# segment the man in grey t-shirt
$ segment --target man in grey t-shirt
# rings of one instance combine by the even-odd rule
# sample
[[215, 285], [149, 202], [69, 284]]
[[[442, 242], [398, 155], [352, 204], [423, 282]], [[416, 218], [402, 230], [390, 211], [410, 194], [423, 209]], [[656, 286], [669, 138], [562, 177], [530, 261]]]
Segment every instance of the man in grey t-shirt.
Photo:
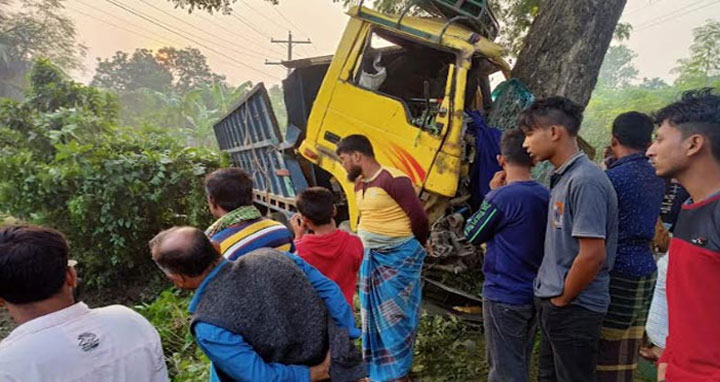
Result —
[[573, 382], [594, 381], [601, 325], [610, 302], [609, 287], [609, 272], [613, 265], [617, 240], [617, 198], [613, 187], [605, 173], [578, 149], [577, 136], [582, 120], [583, 107], [563, 97], [552, 97], [535, 102], [521, 114], [519, 124], [526, 136], [524, 146], [536, 160], [549, 160], [555, 168], [551, 181], [551, 195], [545, 241], [545, 254], [534, 287], [542, 338], [538, 381], [562, 381]]

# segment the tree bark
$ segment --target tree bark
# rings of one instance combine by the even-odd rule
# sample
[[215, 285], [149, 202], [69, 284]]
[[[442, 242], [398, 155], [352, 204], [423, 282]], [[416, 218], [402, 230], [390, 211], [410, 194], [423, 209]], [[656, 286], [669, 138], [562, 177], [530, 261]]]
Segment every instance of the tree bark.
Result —
[[523, 82], [539, 98], [557, 95], [564, 96], [582, 105], [587, 105], [598, 78], [600, 68], [627, 0], [546, 0], [541, 3], [539, 12], [528, 32], [512, 73], [513, 77]]

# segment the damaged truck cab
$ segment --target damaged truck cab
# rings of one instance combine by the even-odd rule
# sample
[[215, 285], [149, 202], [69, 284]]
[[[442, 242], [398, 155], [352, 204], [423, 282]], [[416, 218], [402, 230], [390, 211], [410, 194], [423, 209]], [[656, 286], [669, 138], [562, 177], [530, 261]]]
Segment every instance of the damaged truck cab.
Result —
[[408, 175], [420, 193], [432, 222], [444, 214], [450, 200], [463, 194], [461, 188], [469, 170], [469, 154], [464, 135], [463, 115], [466, 109], [481, 109], [490, 102], [489, 75], [500, 70], [507, 76], [510, 67], [501, 59], [502, 48], [475, 31], [450, 19], [386, 15], [361, 7], [350, 9], [350, 20], [313, 103], [305, 131], [305, 137], [298, 149], [299, 154], [315, 165], [330, 173], [345, 195], [351, 228], [356, 229], [358, 216], [352, 184], [346, 179], [345, 171], [335, 153], [336, 145], [342, 137], [353, 134], [366, 135], [373, 144], [378, 161], [383, 165], [397, 168]]
[[482, 302], [475, 287], [479, 278], [473, 276], [470, 287], [459, 290], [445, 283], [449, 274], [453, 280], [461, 272], [478, 269], [480, 252], [465, 240], [462, 230], [464, 214], [470, 213], [470, 180], [477, 153], [494, 143], [484, 141], [477, 131], [468, 132], [466, 111], [513, 110], [495, 105], [491, 97], [489, 76], [499, 71], [508, 78], [510, 68], [501, 58], [502, 48], [491, 41], [497, 31], [497, 23], [483, 0], [424, 0], [422, 13], [434, 16], [420, 17], [407, 15], [409, 8], [398, 15], [387, 15], [359, 6], [349, 10], [349, 22], [334, 55], [283, 62], [292, 72], [282, 83], [288, 122], [284, 138], [263, 83], [259, 83], [235, 108], [214, 125], [219, 148], [228, 153], [233, 164], [246, 170], [255, 180], [255, 204], [266, 209], [275, 219], [282, 220], [295, 212], [295, 195], [310, 186], [321, 186], [332, 190], [337, 199], [338, 222], [346, 221], [356, 231], [359, 216], [353, 188], [335, 152], [339, 141], [348, 135], [361, 134], [370, 138], [380, 164], [402, 170], [413, 182], [428, 213], [432, 227], [424, 274], [423, 299], [468, 321], [479, 322], [478, 308]]

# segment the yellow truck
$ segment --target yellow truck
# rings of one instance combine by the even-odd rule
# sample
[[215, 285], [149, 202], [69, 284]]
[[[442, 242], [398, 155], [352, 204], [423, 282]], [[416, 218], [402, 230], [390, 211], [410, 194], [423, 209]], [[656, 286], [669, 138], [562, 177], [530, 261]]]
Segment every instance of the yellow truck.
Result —
[[[288, 119], [288, 126], [279, 127], [263, 84], [259, 84], [229, 113], [214, 126], [220, 148], [229, 153], [233, 164], [249, 171], [255, 178], [257, 203], [279, 218], [294, 213], [294, 195], [308, 186], [324, 186], [336, 192], [341, 221], [346, 220], [353, 231], [359, 219], [352, 187], [335, 153], [336, 144], [342, 137], [352, 134], [363, 134], [371, 140], [380, 163], [403, 171], [410, 177], [427, 209], [435, 230], [443, 229], [446, 235], [432, 235], [431, 239], [445, 238], [444, 246], [474, 257], [477, 251], [461, 238], [462, 214], [457, 211], [469, 198], [468, 177], [472, 167], [476, 148], [466, 131], [465, 110], [486, 110], [492, 106], [489, 76], [499, 72], [509, 77], [509, 66], [501, 57], [503, 49], [492, 41], [497, 31], [497, 22], [484, 1], [438, 0], [425, 2], [432, 8], [424, 7], [419, 16], [409, 15], [409, 8], [397, 15], [384, 14], [359, 5], [349, 10], [350, 19], [334, 55], [296, 60], [284, 64], [293, 71], [283, 83]], [[445, 307], [474, 306], [480, 303], [477, 294], [456, 290], [429, 276], [426, 285], [426, 296], [433, 293], [427, 285], [437, 288], [435, 295]], [[473, 261], [449, 267], [432, 250], [428, 258], [429, 267], [455, 271], [466, 270]], [[457, 308], [458, 315], [472, 313], [472, 309]]]

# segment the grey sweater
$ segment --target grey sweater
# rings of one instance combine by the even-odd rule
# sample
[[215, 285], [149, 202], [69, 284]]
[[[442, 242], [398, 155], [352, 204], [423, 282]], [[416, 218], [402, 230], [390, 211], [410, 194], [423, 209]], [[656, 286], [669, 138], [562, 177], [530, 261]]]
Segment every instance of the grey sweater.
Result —
[[[274, 249], [264, 248], [249, 253], [223, 267], [205, 288], [192, 320], [191, 331], [197, 322], [204, 322], [215, 325], [242, 336], [265, 362], [309, 366], [320, 364], [329, 350], [331, 354], [330, 381], [335, 382], [355, 381], [368, 375], [360, 353], [349, 338], [347, 330], [337, 327], [330, 317], [324, 302], [318, 295], [302, 270], [286, 255]], [[221, 381], [232, 381], [221, 370], [217, 370]]]
[[259, 249], [243, 256], [222, 268], [206, 287], [192, 320], [191, 329], [198, 320], [215, 325], [242, 336], [266, 362], [313, 366], [322, 362], [328, 349], [328, 313], [323, 301], [319, 298], [305, 275], [289, 257], [273, 249]]

